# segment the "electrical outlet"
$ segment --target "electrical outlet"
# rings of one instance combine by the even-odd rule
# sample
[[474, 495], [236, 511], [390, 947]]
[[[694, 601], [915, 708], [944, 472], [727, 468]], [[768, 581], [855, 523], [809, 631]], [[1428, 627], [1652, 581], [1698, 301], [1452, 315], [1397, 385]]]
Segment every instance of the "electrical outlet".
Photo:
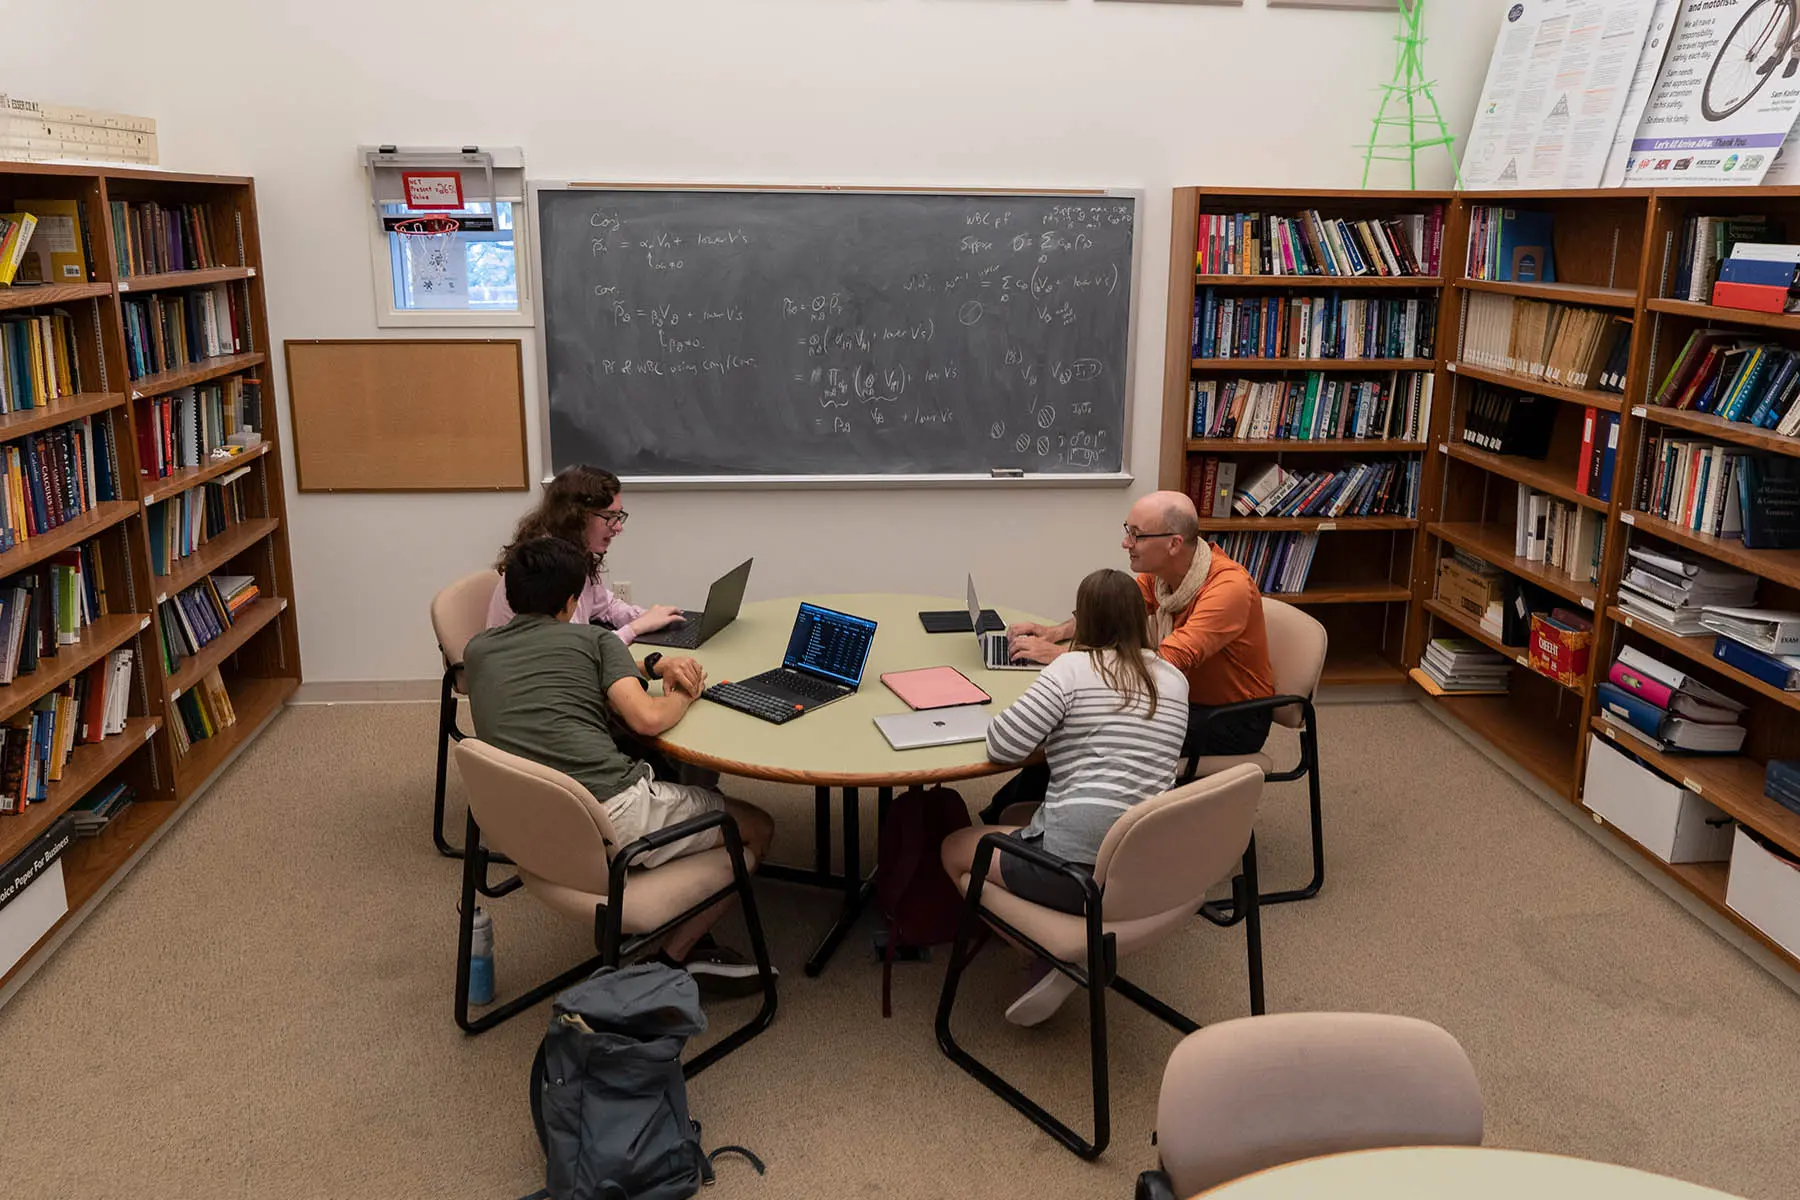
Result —
[[632, 603], [632, 583], [626, 579], [611, 583], [610, 589], [617, 598], [626, 603]]

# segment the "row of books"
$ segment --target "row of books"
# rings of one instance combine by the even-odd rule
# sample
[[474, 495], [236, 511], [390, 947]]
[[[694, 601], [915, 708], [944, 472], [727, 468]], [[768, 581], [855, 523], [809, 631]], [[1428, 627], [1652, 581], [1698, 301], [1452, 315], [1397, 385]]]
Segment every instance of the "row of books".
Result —
[[1290, 471], [1277, 464], [1264, 464], [1243, 475], [1234, 495], [1233, 514], [1240, 516], [1279, 517], [1336, 517], [1386, 515], [1415, 516], [1420, 465], [1417, 459], [1376, 463], [1347, 463], [1341, 468], [1310, 471]]
[[1291, 594], [1304, 591], [1321, 534], [1314, 532], [1271, 533], [1233, 532], [1213, 540], [1226, 555], [1244, 567], [1264, 594]]
[[1743, 339], [1728, 331], [1709, 329], [1694, 332], [1683, 346], [1651, 402], [1657, 406], [1716, 414], [1726, 420], [1747, 423], [1788, 437], [1800, 432], [1800, 351]]
[[223, 635], [240, 612], [258, 597], [260, 591], [251, 576], [216, 574], [202, 579], [158, 604], [165, 674], [174, 674], [182, 660]]
[[48, 313], [12, 315], [0, 320], [0, 414], [43, 406], [55, 398], [74, 395], [82, 391], [76, 328], [73, 318], [66, 311], [54, 310]]
[[246, 383], [241, 377], [231, 376], [215, 382], [181, 388], [167, 394], [138, 400], [137, 423], [140, 474], [153, 478], [165, 478], [180, 470], [197, 467], [208, 462], [214, 451], [225, 445], [245, 446], [258, 440], [248, 436], [256, 431], [250, 423], [252, 412], [260, 421], [260, 391], [257, 385]]
[[122, 733], [127, 718], [133, 655], [130, 648], [118, 648], [58, 689], [40, 698], [0, 726], [0, 813], [16, 814], [48, 799], [48, 786], [62, 779], [67, 762], [77, 745], [98, 743], [105, 736]]
[[111, 822], [123, 814], [135, 800], [136, 794], [131, 785], [121, 780], [115, 780], [107, 784], [93, 788], [69, 810], [77, 837], [89, 838], [99, 836]]
[[9, 684], [18, 677], [36, 672], [41, 659], [56, 657], [61, 647], [78, 643], [82, 629], [107, 611], [105, 585], [101, 564], [90, 543], [56, 555], [46, 563], [0, 581], [0, 685]]
[[1526, 282], [1554, 282], [1553, 218], [1549, 213], [1520, 210], [1508, 207], [1475, 205], [1468, 208], [1467, 278], [1474, 280]]
[[1613, 728], [1662, 752], [1732, 754], [1740, 749], [1748, 732], [1740, 722], [1747, 706], [1645, 652], [1629, 645], [1622, 647], [1605, 680], [1598, 686], [1597, 705], [1603, 719]]
[[103, 502], [115, 501], [121, 497], [116, 446], [110, 414], [102, 413], [19, 438], [0, 447], [0, 552], [62, 525]]
[[1211, 455], [1189, 457], [1186, 492], [1194, 501], [1198, 515], [1203, 518], [1223, 518], [1233, 516], [1236, 487], [1237, 465], [1234, 461]]
[[1209, 359], [1283, 358], [1355, 360], [1393, 358], [1430, 358], [1433, 352], [1437, 311], [1436, 297], [1405, 299], [1347, 297], [1335, 292], [1322, 295], [1241, 295], [1207, 286], [1196, 295], [1192, 343], [1193, 357]]
[[1441, 691], [1456, 693], [1505, 693], [1509, 687], [1512, 660], [1494, 652], [1474, 638], [1433, 638], [1427, 646], [1421, 660], [1421, 669]]
[[1686, 638], [1705, 633], [1700, 614], [1707, 605], [1748, 606], [1755, 602], [1759, 577], [1678, 551], [1658, 549], [1634, 543], [1628, 546], [1624, 575], [1620, 582], [1619, 603], [1626, 613], [1664, 631]]
[[1670, 298], [1704, 304], [1711, 303], [1713, 287], [1718, 278], [1721, 263], [1731, 254], [1734, 246], [1741, 242], [1767, 242], [1780, 240], [1780, 228], [1772, 225], [1767, 214], [1728, 217], [1702, 216], [1687, 218], [1682, 222], [1678, 256], [1669, 293]]
[[1516, 556], [1560, 572], [1579, 584], [1598, 578], [1604, 542], [1604, 514], [1540, 492], [1524, 484], [1518, 484], [1514, 552]]
[[1800, 547], [1800, 462], [1785, 456], [1758, 454], [1702, 440], [1672, 436], [1658, 431], [1648, 435], [1634, 504], [1637, 509], [1688, 529], [1718, 537], [1741, 539], [1746, 549], [1789, 549]]
[[1417, 441], [1427, 423], [1434, 376], [1429, 372], [1395, 372], [1384, 378], [1361, 379], [1310, 371], [1304, 379], [1198, 379], [1190, 382], [1190, 428], [1192, 437], [1307, 441], [1333, 439], [1352, 439]]
[[1435, 204], [1423, 212], [1364, 219], [1324, 218], [1315, 208], [1291, 217], [1258, 212], [1200, 214], [1195, 268], [1202, 274], [1234, 275], [1413, 276], [1435, 277], [1440, 274], [1444, 209]]
[[119, 272], [122, 277], [153, 273], [216, 267], [224, 265], [214, 245], [210, 212], [205, 204], [189, 203], [162, 205], [154, 201], [136, 202], [112, 201], [110, 205], [115, 245], [119, 254]]
[[237, 353], [243, 344], [244, 320], [237, 289], [223, 283], [209, 287], [123, 298], [127, 364], [132, 379], [171, 370], [210, 358]]
[[173, 704], [177, 719], [170, 723], [177, 758], [185, 757], [194, 743], [216, 736], [222, 730], [234, 724], [237, 718], [219, 669], [213, 668], [196, 685], [182, 693]]
[[[1548, 456], [1560, 407], [1559, 402], [1532, 394], [1477, 384], [1463, 414], [1459, 432], [1462, 442], [1491, 453], [1539, 459]], [[1582, 494], [1610, 502], [1616, 471], [1620, 415], [1589, 407], [1582, 410], [1582, 435], [1575, 461], [1575, 486]]]
[[1469, 294], [1461, 359], [1473, 365], [1525, 374], [1564, 386], [1622, 392], [1629, 356], [1631, 324], [1620, 316], [1600, 310], [1484, 292]]
[[172, 565], [192, 555], [213, 539], [250, 518], [243, 482], [250, 469], [244, 466], [200, 487], [180, 492], [151, 506], [146, 514], [152, 571], [156, 575], [168, 575]]

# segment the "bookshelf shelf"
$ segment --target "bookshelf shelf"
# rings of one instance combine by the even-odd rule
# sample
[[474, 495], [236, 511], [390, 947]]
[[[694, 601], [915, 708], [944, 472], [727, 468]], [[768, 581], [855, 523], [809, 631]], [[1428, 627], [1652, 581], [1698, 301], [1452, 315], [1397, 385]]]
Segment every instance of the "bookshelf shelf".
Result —
[[1431, 701], [1490, 743], [1564, 799], [1574, 795], [1578, 748], [1549, 722], [1511, 695], [1481, 696], [1445, 695], [1433, 697]]
[[177, 670], [166, 678], [169, 700], [173, 700], [198, 682], [235, 653], [279, 616], [288, 607], [285, 598], [265, 597], [254, 601], [241, 611], [229, 627], [219, 636], [182, 661]]
[[[266, 361], [266, 355], [259, 352], [216, 357], [181, 369], [144, 376], [132, 381], [130, 386], [133, 399], [158, 395], [169, 391], [218, 378], [260, 365]], [[263, 432], [265, 441], [271, 432], [266, 428]]]
[[1298, 288], [1312, 290], [1339, 288], [1372, 289], [1437, 289], [1443, 285], [1444, 279], [1434, 276], [1342, 276], [1320, 275], [1214, 275], [1195, 273], [1195, 286], [1200, 287], [1272, 288]]
[[36, 671], [16, 676], [11, 684], [0, 686], [0, 722], [8, 719], [101, 660], [111, 651], [134, 637], [149, 624], [148, 616], [127, 613], [101, 616], [83, 629], [78, 642], [60, 646], [55, 656], [39, 657]]
[[0, 555], [0, 578], [11, 576], [86, 540], [132, 516], [139, 509], [136, 501], [111, 501], [98, 504], [87, 512], [53, 529], [26, 539]]
[[121, 278], [117, 289], [122, 293], [130, 293], [209, 285], [222, 282], [237, 281], [255, 277], [255, 269], [242, 266], [210, 268], [158, 273], [149, 273]]
[[258, 733], [263, 725], [278, 711], [298, 685], [297, 678], [274, 676], [263, 678], [229, 678], [227, 684], [236, 718], [235, 723], [211, 737], [195, 744], [175, 765], [178, 791], [187, 794], [205, 784], [233, 753]]
[[145, 476], [141, 485], [146, 489], [141, 502], [145, 508], [201, 485], [257, 460], [267, 453], [270, 443], [264, 441], [236, 455], [215, 460], [199, 467], [178, 470], [168, 476], [156, 479]]
[[1353, 604], [1402, 602], [1411, 599], [1410, 589], [1402, 585], [1385, 583], [1361, 584], [1324, 584], [1293, 593], [1266, 592], [1267, 596], [1300, 607]]
[[1259, 372], [1270, 371], [1311, 371], [1379, 373], [1391, 371], [1432, 370], [1436, 364], [1431, 359], [1308, 359], [1286, 358], [1195, 358], [1190, 361], [1194, 370]]
[[1640, 511], [1631, 511], [1620, 516], [1623, 522], [1644, 533], [1681, 546], [1736, 568], [1753, 573], [1789, 587], [1800, 587], [1800, 550], [1746, 550], [1740, 541], [1716, 537], [1687, 529]]
[[1440, 444], [1449, 457], [1595, 511], [1605, 513], [1608, 509], [1608, 502], [1584, 494], [1573, 486], [1574, 466], [1558, 469], [1543, 462], [1518, 456], [1492, 453], [1461, 442], [1449, 442]]
[[6, 311], [63, 304], [80, 300], [110, 296], [112, 292], [111, 283], [25, 285], [0, 289], [0, 311]]
[[1293, 452], [1406, 453], [1424, 450], [1427, 443], [1387, 439], [1269, 439], [1189, 438], [1186, 445], [1189, 452], [1278, 454]]
[[1490, 649], [1513, 661], [1517, 665], [1528, 668], [1527, 648], [1523, 646], [1510, 646], [1481, 627], [1480, 623], [1436, 598], [1424, 600], [1424, 608], [1435, 617], [1450, 625], [1458, 631], [1482, 643]]
[[1546, 566], [1514, 554], [1513, 530], [1485, 524], [1431, 522], [1427, 527], [1428, 532], [1444, 541], [1459, 547], [1512, 574], [1533, 583], [1586, 609], [1593, 609], [1596, 587], [1593, 582], [1580, 583]]
[[1459, 279], [1454, 286], [1467, 290], [1493, 292], [1521, 297], [1608, 308], [1631, 309], [1636, 306], [1636, 295], [1632, 289], [1565, 283], [1544, 283]]
[[1800, 315], [1767, 313], [1671, 299], [1651, 298], [1645, 305], [1648, 311], [1710, 322], [1715, 324], [1745, 326], [1787, 332], [1800, 332]]
[[1669, 755], [1641, 740], [1620, 732], [1598, 715], [1591, 720], [1595, 731], [1632, 753], [1792, 853], [1800, 853], [1800, 816], [1763, 796], [1765, 765], [1745, 756]]
[[225, 566], [229, 561], [274, 533], [281, 523], [275, 517], [249, 520], [232, 527], [203, 545], [193, 554], [177, 560], [168, 574], [152, 576], [157, 592], [156, 599], [158, 603]]
[[1362, 687], [1395, 686], [1405, 683], [1405, 672], [1380, 654], [1372, 651], [1357, 649], [1330, 657], [1321, 676], [1321, 685], [1329, 687]]
[[122, 732], [108, 736], [98, 743], [77, 746], [64, 766], [61, 780], [46, 785], [46, 800], [30, 806], [23, 813], [0, 818], [0, 862], [9, 861], [28, 846], [104, 778], [144, 746], [161, 726], [160, 718], [129, 718]]
[[9, 441], [87, 416], [117, 408], [127, 402], [124, 393], [84, 393], [60, 398], [45, 406], [14, 411], [0, 416], [0, 442]]
[[1778, 435], [1768, 430], [1740, 422], [1728, 421], [1718, 415], [1656, 406], [1638, 406], [1633, 409], [1633, 415], [1648, 421], [1765, 451], [1790, 456], [1800, 456], [1800, 438]]
[[1246, 517], [1235, 516], [1224, 518], [1203, 518], [1198, 522], [1202, 531], [1226, 531], [1242, 529], [1263, 532], [1282, 531], [1383, 530], [1387, 531], [1409, 529], [1418, 526], [1418, 519], [1399, 516], [1340, 517], [1336, 518], [1306, 517]]
[[1746, 920], [1725, 902], [1729, 871], [1727, 862], [1714, 862], [1675, 864], [1666, 863], [1616, 827], [1607, 825], [1621, 842], [1643, 857], [1646, 861], [1681, 884], [1712, 908], [1748, 934], [1778, 954], [1788, 958], [1787, 953], [1765, 933]]
[[1446, 364], [1446, 370], [1455, 375], [1511, 388], [1515, 390], [1557, 399], [1570, 403], [1614, 413], [1621, 411], [1622, 398], [1619, 394], [1592, 389], [1566, 387], [1523, 373], [1478, 366], [1459, 361]]
[[1783, 691], [1716, 658], [1712, 651], [1716, 638], [1711, 634], [1684, 636], [1668, 632], [1647, 621], [1639, 621], [1617, 605], [1610, 605], [1606, 610], [1609, 619], [1665, 648], [1709, 669], [1736, 684], [1766, 697], [1790, 709], [1800, 711], [1800, 693]]

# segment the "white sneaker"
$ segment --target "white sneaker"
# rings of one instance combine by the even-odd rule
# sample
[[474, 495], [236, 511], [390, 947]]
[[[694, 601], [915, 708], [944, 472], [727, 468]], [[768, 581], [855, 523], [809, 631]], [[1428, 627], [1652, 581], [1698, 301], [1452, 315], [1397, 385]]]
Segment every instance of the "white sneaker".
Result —
[[1016, 1025], [1027, 1027], [1035, 1026], [1049, 1019], [1078, 988], [1074, 980], [1050, 966], [1048, 962], [1041, 960], [1032, 968], [1044, 974], [1029, 986], [1005, 1011], [1006, 1020]]

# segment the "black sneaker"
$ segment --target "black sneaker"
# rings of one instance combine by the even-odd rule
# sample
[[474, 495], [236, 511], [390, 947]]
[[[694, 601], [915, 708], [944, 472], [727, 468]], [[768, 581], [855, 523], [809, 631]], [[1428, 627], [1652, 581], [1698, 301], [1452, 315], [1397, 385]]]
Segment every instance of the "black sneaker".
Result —
[[[755, 963], [736, 951], [708, 941], [694, 947], [684, 962], [670, 964], [686, 971], [693, 977], [703, 998], [738, 998], [757, 995], [763, 987]], [[778, 978], [779, 972], [771, 964], [770, 973]]]

